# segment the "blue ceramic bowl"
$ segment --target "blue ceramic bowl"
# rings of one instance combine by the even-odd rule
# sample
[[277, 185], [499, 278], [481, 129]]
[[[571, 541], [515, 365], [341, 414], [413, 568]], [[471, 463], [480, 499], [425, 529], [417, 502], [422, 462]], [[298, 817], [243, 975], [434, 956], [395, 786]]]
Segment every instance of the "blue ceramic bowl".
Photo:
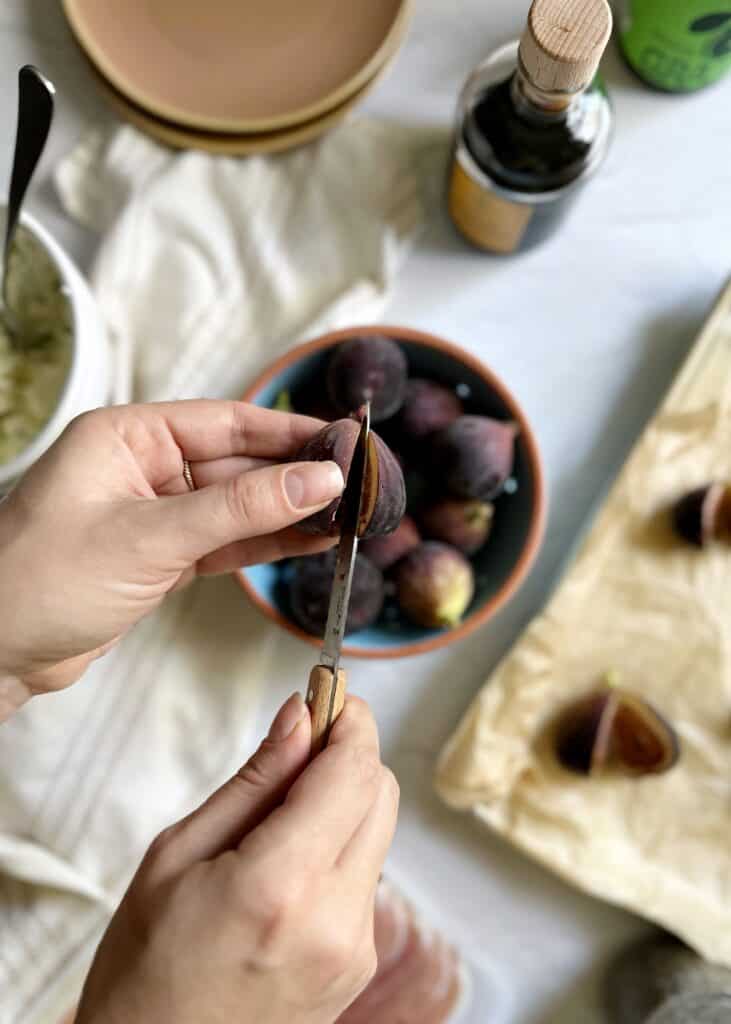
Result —
[[[429, 378], [467, 393], [464, 411], [516, 422], [519, 427], [513, 476], [505, 493], [497, 500], [492, 530], [488, 542], [472, 559], [476, 577], [475, 596], [460, 625], [451, 629], [429, 630], [410, 624], [404, 619], [380, 620], [372, 627], [347, 636], [343, 652], [351, 656], [370, 658], [395, 658], [433, 650], [461, 638], [487, 622], [519, 588], [537, 554], [545, 527], [546, 497], [541, 461], [534, 435], [516, 400], [490, 370], [467, 352], [435, 336], [407, 328], [371, 325], [333, 332], [289, 351], [261, 376], [243, 396], [244, 400], [266, 407], [274, 406], [282, 392], [295, 393], [312, 380], [324, 391], [326, 366], [333, 347], [352, 336], [385, 335], [398, 341], [407, 355], [410, 375]], [[287, 595], [287, 566], [261, 565], [239, 570], [238, 579], [251, 600], [271, 619], [314, 646], [320, 646], [320, 640], [302, 631], [289, 614]]]

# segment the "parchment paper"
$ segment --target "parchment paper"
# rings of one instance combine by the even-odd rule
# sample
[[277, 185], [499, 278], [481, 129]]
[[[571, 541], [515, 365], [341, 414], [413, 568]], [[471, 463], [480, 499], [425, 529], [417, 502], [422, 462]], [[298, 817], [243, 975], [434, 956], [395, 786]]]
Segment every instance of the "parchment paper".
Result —
[[[643, 915], [675, 933], [708, 959], [731, 966], [731, 546], [717, 543], [701, 551], [679, 541], [671, 530], [667, 507], [686, 492], [713, 479], [731, 480], [731, 285], [718, 304], [664, 402], [630, 456], [573, 563], [545, 609], [487, 681], [440, 756], [436, 776], [437, 792], [452, 806], [470, 811], [506, 838], [581, 889]], [[667, 774], [633, 779], [611, 776], [587, 779], [562, 769], [545, 739], [549, 722], [565, 704], [596, 687], [609, 669], [617, 672], [623, 685], [645, 696], [672, 722], [681, 740], [680, 762]]]

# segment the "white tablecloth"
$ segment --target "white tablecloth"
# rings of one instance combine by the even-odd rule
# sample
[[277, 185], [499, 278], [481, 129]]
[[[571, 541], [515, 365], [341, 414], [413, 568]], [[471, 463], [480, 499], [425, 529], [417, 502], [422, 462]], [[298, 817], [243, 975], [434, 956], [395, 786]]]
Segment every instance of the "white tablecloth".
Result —
[[[706, 93], [676, 98], [647, 91], [628, 73], [612, 45], [604, 70], [616, 105], [617, 133], [610, 159], [559, 238], [518, 260], [493, 260], [465, 248], [436, 204], [426, 235], [402, 276], [386, 319], [431, 330], [466, 346], [490, 364], [515, 391], [537, 429], [546, 462], [552, 499], [548, 536], [537, 567], [517, 598], [493, 625], [452, 649], [408, 663], [351, 664], [352, 687], [373, 701], [381, 726], [386, 755], [401, 777], [405, 799], [392, 859], [438, 902], [467, 946], [489, 959], [514, 998], [502, 1024], [599, 1024], [597, 980], [606, 954], [641, 926], [630, 917], [574, 893], [466, 820], [443, 811], [431, 795], [427, 765], [496, 660], [543, 601], [580, 526], [665, 389], [729, 269], [731, 228], [729, 118], [731, 79]], [[367, 101], [366, 111], [441, 125], [451, 121], [455, 97], [467, 72], [494, 46], [517, 34], [529, 0], [465, 0], [456, 6], [439, 0], [417, 0], [417, 17], [394, 71]], [[103, 109], [53, 0], [3, 0], [0, 10], [0, 116], [7, 127], [13, 123], [13, 67], [29, 59], [41, 64], [60, 86], [60, 112], [45, 173], [34, 187], [31, 207], [86, 264], [93, 239], [64, 219], [48, 182], [53, 163]], [[302, 647], [295, 641], [279, 635], [271, 664], [272, 689], [261, 711], [261, 729], [275, 704], [302, 675]], [[10, 128], [0, 149], [0, 181], [10, 164]]]

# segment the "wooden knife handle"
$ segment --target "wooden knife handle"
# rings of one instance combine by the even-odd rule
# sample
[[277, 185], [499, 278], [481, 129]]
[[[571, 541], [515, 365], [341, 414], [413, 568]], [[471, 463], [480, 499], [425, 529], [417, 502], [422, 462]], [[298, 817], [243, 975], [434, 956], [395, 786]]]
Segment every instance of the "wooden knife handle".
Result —
[[326, 746], [332, 726], [343, 710], [346, 688], [346, 672], [339, 669], [336, 680], [332, 671], [323, 666], [315, 666], [310, 675], [306, 702], [310, 709], [312, 722], [312, 735], [311, 756], [315, 757]]

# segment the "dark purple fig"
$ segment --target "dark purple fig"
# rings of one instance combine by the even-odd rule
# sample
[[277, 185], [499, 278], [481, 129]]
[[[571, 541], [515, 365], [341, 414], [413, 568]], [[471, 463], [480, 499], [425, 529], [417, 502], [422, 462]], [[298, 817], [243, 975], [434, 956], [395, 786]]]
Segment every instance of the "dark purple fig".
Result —
[[[336, 557], [333, 550], [319, 555], [303, 557], [295, 560], [289, 594], [291, 612], [294, 619], [306, 632], [319, 636], [324, 633], [332, 591]], [[365, 628], [375, 622], [381, 611], [384, 599], [384, 583], [382, 573], [365, 556], [358, 554], [355, 562], [350, 600], [346, 625], [346, 633], [352, 633]]]
[[414, 520], [406, 514], [396, 530], [388, 535], [372, 538], [364, 541], [361, 547], [362, 553], [366, 556], [382, 571], [388, 570], [413, 549], [422, 541]]
[[668, 770], [677, 762], [679, 755], [679, 741], [674, 729], [651, 704], [627, 690], [611, 686], [577, 701], [564, 710], [559, 718], [556, 736], [556, 751], [559, 761], [569, 770], [588, 775], [597, 774], [609, 766], [627, 775], [659, 774]]
[[402, 559], [397, 568], [396, 578], [398, 603], [402, 611], [416, 624], [429, 628], [455, 627], [459, 623], [474, 594], [474, 573], [468, 560], [457, 550], [441, 542], [427, 541], [418, 546]]
[[397, 426], [401, 435], [412, 445], [421, 441], [429, 435], [447, 426], [461, 416], [463, 411], [462, 403], [454, 391], [429, 380], [414, 378], [407, 382], [403, 404], [397, 419]]
[[518, 429], [516, 423], [499, 421], [488, 417], [469, 415], [464, 415], [434, 435], [431, 452], [436, 473], [440, 475], [449, 491], [456, 497], [473, 498], [488, 502], [498, 496], [512, 471], [514, 459], [514, 444]]
[[690, 492], [677, 502], [673, 510], [673, 521], [676, 532], [685, 540], [699, 547], [704, 547], [712, 540], [729, 533], [731, 526], [731, 487], [723, 483], [713, 482]]
[[[358, 536], [365, 538], [389, 533], [396, 529], [404, 514], [406, 498], [403, 474], [395, 457], [379, 437], [371, 431], [365, 475], [361, 523]], [[348, 476], [360, 430], [360, 424], [351, 419], [341, 419], [327, 425], [312, 438], [299, 453], [296, 461], [335, 461], [340, 467], [347, 484]], [[302, 521], [298, 526], [309, 534], [335, 536], [339, 532], [341, 501], [339, 497], [325, 508]]]
[[467, 555], [473, 554], [483, 546], [490, 532], [494, 513], [494, 508], [492, 504], [475, 499], [443, 499], [425, 508], [420, 517], [420, 523], [425, 537], [442, 541], [455, 547]]
[[343, 342], [336, 348], [329, 362], [327, 374], [327, 389], [331, 400], [342, 414], [350, 414], [361, 408], [368, 400], [371, 404], [371, 418], [374, 423], [387, 419], [395, 414], [401, 406], [405, 391], [408, 368], [406, 357], [400, 346], [393, 340], [383, 336], [356, 337]]

